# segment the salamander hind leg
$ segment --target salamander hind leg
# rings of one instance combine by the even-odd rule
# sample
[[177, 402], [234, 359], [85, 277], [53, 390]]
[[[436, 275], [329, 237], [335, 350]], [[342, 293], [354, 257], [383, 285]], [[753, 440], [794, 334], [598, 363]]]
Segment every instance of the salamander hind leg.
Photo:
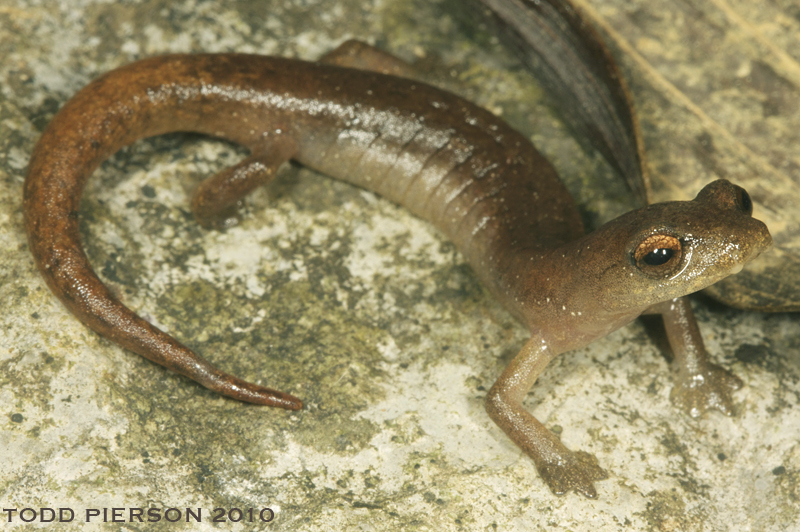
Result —
[[562, 495], [573, 490], [589, 498], [597, 498], [594, 482], [608, 478], [607, 473], [602, 469], [594, 456], [581, 451], [573, 452], [567, 449], [555, 435], [524, 409], [521, 402], [544, 368], [555, 355], [539, 338], [533, 337], [507, 367], [488, 393], [486, 400], [487, 413], [504, 432], [533, 460], [540, 475], [556, 495]]
[[355, 40], [347, 40], [335, 49], [325, 54], [318, 60], [322, 63], [392, 75], [407, 78], [414, 79], [418, 76], [413, 66], [404, 61], [361, 41]]
[[743, 387], [743, 382], [729, 371], [711, 362], [705, 347], [689, 301], [686, 296], [661, 303], [649, 309], [648, 313], [660, 314], [663, 319], [669, 342], [674, 354], [673, 366], [676, 372], [676, 383], [670, 395], [671, 402], [696, 418], [709, 410], [716, 409], [729, 416], [734, 414], [733, 392]]
[[233, 215], [235, 207], [244, 197], [258, 187], [271, 181], [277, 173], [279, 167], [296, 154], [296, 142], [288, 136], [281, 136], [274, 139], [263, 149], [251, 155], [239, 163], [220, 172], [203, 181], [195, 191], [191, 203], [192, 212], [199, 223], [206, 227], [223, 225]]

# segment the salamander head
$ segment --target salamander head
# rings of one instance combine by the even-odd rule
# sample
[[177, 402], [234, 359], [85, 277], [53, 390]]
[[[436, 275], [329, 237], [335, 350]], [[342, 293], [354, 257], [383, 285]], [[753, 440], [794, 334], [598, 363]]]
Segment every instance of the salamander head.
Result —
[[771, 246], [772, 240], [766, 225], [752, 217], [752, 201], [744, 189], [725, 180], [717, 180], [704, 187], [693, 201], [660, 203], [628, 213], [608, 223], [587, 237], [594, 249], [602, 252], [594, 254], [592, 270], [584, 272], [587, 281], [598, 289], [590, 288], [604, 308], [620, 310], [639, 307], [645, 308], [653, 304], [695, 292], [741, 270], [744, 265]]

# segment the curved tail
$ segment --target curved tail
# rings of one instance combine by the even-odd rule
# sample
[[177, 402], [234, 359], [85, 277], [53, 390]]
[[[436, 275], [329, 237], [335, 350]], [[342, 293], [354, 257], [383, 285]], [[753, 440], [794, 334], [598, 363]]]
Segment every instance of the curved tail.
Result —
[[[181, 56], [166, 56], [140, 62], [103, 76], [79, 92], [56, 116], [43, 134], [32, 155], [24, 189], [24, 211], [29, 243], [36, 262], [49, 287], [73, 314], [95, 332], [222, 395], [242, 401], [294, 410], [302, 409], [302, 402], [291, 395], [243, 381], [221, 371], [170, 336], [138, 316], [119, 301], [95, 274], [83, 250], [78, 228], [78, 211], [85, 182], [99, 164], [121, 147], [137, 139], [173, 130], [193, 130], [202, 112], [201, 106], [183, 105], [180, 111], [165, 112], [166, 107], [175, 109], [175, 98], [180, 98], [185, 105], [198, 77], [191, 73], [192, 65]], [[171, 92], [162, 98], [152, 97], [153, 89], [160, 90], [167, 86]], [[182, 93], [176, 94], [182, 75], [187, 81]], [[147, 80], [161, 80], [150, 88]], [[196, 101], [200, 101], [199, 91], [194, 91]]]

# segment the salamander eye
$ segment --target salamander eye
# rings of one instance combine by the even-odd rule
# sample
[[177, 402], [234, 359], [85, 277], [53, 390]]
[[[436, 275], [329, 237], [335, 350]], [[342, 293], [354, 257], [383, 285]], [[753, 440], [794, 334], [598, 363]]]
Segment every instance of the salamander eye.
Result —
[[753, 204], [751, 199], [749, 195], [745, 189], [741, 187], [734, 185], [736, 190], [736, 205], [740, 210], [748, 215], [752, 215], [753, 209]]
[[667, 248], [658, 248], [652, 251], [643, 256], [641, 261], [650, 266], [659, 266], [667, 263], [674, 254], [674, 250]]
[[680, 240], [672, 235], [657, 234], [646, 237], [634, 250], [633, 257], [635, 265], [643, 272], [654, 277], [666, 277], [670, 275], [677, 269], [681, 262], [682, 248]]

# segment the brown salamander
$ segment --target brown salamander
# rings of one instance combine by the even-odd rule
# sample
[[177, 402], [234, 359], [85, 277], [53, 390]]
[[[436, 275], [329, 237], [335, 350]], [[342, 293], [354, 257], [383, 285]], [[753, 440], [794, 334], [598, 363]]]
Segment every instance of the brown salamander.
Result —
[[486, 395], [486, 409], [493, 420], [533, 459], [538, 471], [556, 494], [574, 490], [590, 497], [597, 496], [592, 482], [607, 476], [592, 455], [570, 451], [521, 405], [524, 397], [548, 363], [557, 355], [598, 339], [646, 312], [663, 315], [679, 371], [674, 399], [696, 414], [710, 407], [731, 413], [731, 391], [742, 384], [735, 376], [710, 363], [684, 297], [733, 273], [770, 246], [772, 240], [765, 225], [752, 217], [751, 201], [744, 189], [720, 179], [704, 187], [693, 201], [661, 203], [628, 213], [585, 236], [574, 202], [552, 168], [527, 139], [492, 114], [456, 96], [414, 80], [368, 71], [282, 58], [234, 54], [157, 56], [125, 66], [94, 80], [63, 106], [44, 132], [31, 158], [24, 193], [24, 207], [30, 247], [40, 270], [52, 291], [88, 327], [122, 346], [226, 396], [243, 401], [291, 409], [302, 408], [300, 399], [225, 374], [123, 305], [95, 274], [82, 247], [77, 223], [84, 184], [99, 164], [119, 149], [141, 138], [176, 131], [200, 132], [247, 146], [250, 157], [201, 183], [191, 205], [197, 218], [207, 220], [227, 209], [255, 187], [271, 179], [279, 165], [291, 159], [336, 178], [372, 190], [432, 222], [453, 240], [481, 280], [528, 329], [532, 336]]

